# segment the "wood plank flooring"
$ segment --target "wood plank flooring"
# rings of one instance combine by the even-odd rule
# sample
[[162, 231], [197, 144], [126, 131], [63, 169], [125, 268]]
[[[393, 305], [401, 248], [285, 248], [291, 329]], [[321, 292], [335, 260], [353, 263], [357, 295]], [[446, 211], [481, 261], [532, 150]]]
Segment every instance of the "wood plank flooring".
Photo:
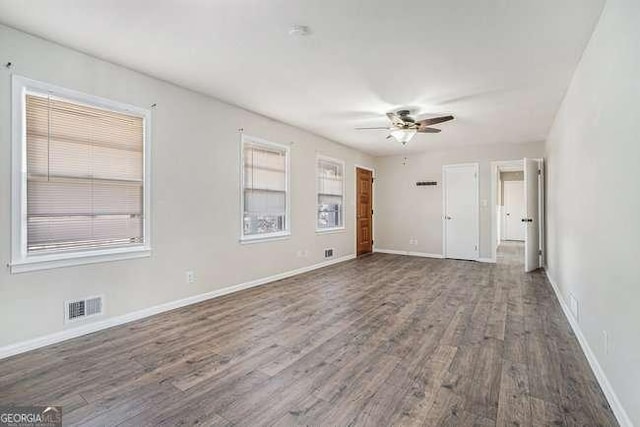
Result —
[[246, 291], [197, 304], [0, 361], [0, 404], [62, 404], [65, 425], [101, 426], [106, 425], [141, 426], [153, 425], [266, 426], [312, 425], [317, 426], [548, 426], [611, 426], [618, 425], [542, 272], [522, 273], [522, 246], [510, 244], [501, 246], [498, 264], [375, 254]]

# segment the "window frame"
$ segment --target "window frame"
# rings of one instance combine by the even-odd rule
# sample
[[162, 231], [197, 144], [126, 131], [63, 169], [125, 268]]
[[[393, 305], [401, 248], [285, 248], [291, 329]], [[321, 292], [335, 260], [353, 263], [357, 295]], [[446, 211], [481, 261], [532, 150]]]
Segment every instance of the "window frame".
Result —
[[[316, 157], [315, 179], [316, 183], [315, 208], [315, 217], [316, 233], [320, 234], [341, 232], [346, 230], [346, 217], [345, 219], [346, 210], [345, 206], [346, 200], [346, 166], [343, 160], [320, 154], [319, 153]], [[318, 197], [320, 193], [319, 188], [318, 164], [320, 160], [323, 160], [339, 164], [342, 168], [342, 196], [341, 211], [342, 225], [337, 227], [323, 228], [318, 227]]]
[[[107, 99], [16, 75], [12, 75], [11, 110], [11, 134], [12, 144], [11, 169], [12, 173], [11, 186], [12, 191], [11, 206], [11, 272], [16, 273], [126, 259], [146, 257], [151, 256], [151, 223], [150, 219], [151, 207], [150, 183], [151, 179], [150, 157], [151, 151], [151, 110]], [[36, 254], [29, 254], [27, 250], [27, 182], [26, 123], [26, 94], [45, 95], [83, 105], [137, 116], [143, 118], [143, 242], [139, 244], [112, 248], [67, 250]]]
[[[274, 142], [261, 138], [248, 135], [243, 133], [240, 140], [239, 161], [240, 159], [240, 244], [253, 243], [288, 239], [291, 235], [291, 191], [290, 187], [291, 177], [291, 151], [289, 145]], [[285, 227], [283, 231], [269, 233], [249, 235], [244, 235], [245, 191], [245, 160], [244, 151], [246, 143], [252, 143], [285, 151], [286, 158], [285, 163]]]

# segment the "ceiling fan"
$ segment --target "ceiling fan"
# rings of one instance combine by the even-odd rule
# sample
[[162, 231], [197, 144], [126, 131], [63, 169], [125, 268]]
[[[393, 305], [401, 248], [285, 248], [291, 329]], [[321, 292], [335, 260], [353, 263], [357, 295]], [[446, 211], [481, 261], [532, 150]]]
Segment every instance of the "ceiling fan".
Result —
[[442, 130], [430, 127], [430, 126], [455, 119], [450, 115], [432, 118], [416, 121], [410, 114], [410, 110], [399, 110], [401, 111], [387, 113], [387, 116], [391, 122], [391, 127], [374, 127], [356, 128], [356, 130], [387, 130], [391, 133], [387, 137], [387, 139], [392, 137], [404, 145], [411, 140], [416, 133], [438, 133]]

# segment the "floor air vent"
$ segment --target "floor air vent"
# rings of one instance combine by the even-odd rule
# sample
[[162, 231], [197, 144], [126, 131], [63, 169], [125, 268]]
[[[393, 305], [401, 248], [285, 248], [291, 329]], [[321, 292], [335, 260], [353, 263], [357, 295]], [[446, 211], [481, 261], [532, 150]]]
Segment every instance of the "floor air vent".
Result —
[[80, 300], [65, 302], [65, 321], [73, 321], [102, 314], [103, 310], [103, 299], [101, 295]]

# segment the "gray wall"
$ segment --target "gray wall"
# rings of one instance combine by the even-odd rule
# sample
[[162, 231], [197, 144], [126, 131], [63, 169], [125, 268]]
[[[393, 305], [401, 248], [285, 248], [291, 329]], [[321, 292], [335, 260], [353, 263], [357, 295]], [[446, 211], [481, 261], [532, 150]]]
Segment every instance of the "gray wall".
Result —
[[[542, 141], [524, 144], [503, 144], [465, 147], [443, 151], [428, 151], [423, 153], [407, 155], [406, 165], [403, 165], [403, 156], [376, 157], [375, 208], [375, 247], [381, 249], [438, 254], [442, 254], [442, 167], [447, 164], [480, 162], [480, 258], [492, 258], [491, 187], [491, 161], [517, 160], [526, 157], [539, 158], [543, 157], [544, 145]], [[415, 182], [424, 180], [438, 180], [438, 186], [416, 187]], [[417, 239], [418, 245], [410, 245], [409, 240], [413, 238]]]
[[[0, 346], [64, 330], [63, 302], [68, 299], [102, 294], [106, 296], [106, 317], [121, 315], [171, 301], [322, 262], [323, 248], [334, 247], [337, 258], [354, 253], [354, 163], [372, 165], [372, 158], [314, 135], [201, 95], [8, 28], [0, 25], [0, 59], [15, 63], [14, 73], [76, 90], [144, 107], [157, 103], [153, 116], [152, 155], [152, 238], [153, 254], [151, 258], [111, 262], [12, 275], [5, 266], [10, 260], [10, 72], [3, 66], [0, 71], [0, 258], [3, 266], [0, 270]], [[239, 136], [237, 128], [244, 128], [248, 134], [283, 143], [292, 142], [292, 238], [283, 241], [240, 245]], [[345, 160], [347, 169], [346, 232], [315, 236], [315, 160], [318, 153]], [[185, 270], [195, 270], [196, 284], [186, 285]], [[297, 252], [308, 250], [308, 257], [298, 257]]]
[[[640, 425], [640, 272], [638, 265], [640, 257], [640, 4], [637, 0], [608, 0], [599, 23], [576, 71], [547, 141], [547, 252], [548, 274], [557, 285], [565, 302], [572, 293], [579, 302], [579, 328], [627, 413], [636, 425]], [[609, 351], [605, 353], [603, 331], [609, 334]]]

